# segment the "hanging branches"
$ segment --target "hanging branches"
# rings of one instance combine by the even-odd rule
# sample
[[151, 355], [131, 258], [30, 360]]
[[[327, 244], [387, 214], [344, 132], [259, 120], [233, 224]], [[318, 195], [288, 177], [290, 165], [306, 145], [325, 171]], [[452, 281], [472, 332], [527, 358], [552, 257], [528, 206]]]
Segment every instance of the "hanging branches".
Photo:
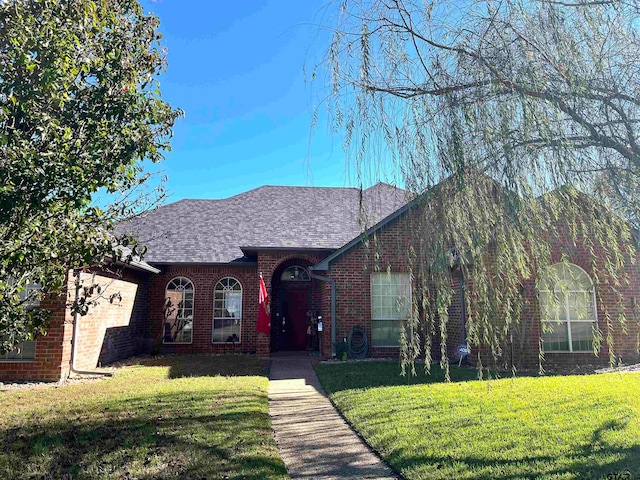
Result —
[[[417, 299], [428, 298], [437, 305], [434, 311], [414, 307], [414, 315], [423, 315], [425, 330], [446, 332], [452, 266], [441, 260], [452, 247], [460, 254], [457, 266], [469, 281], [468, 342], [496, 361], [508, 336], [531, 329], [521, 325], [522, 311], [532, 311], [523, 294], [523, 280], [533, 280], [551, 263], [584, 254], [590, 259], [587, 266], [601, 291], [617, 299], [616, 322], [624, 329], [626, 300], [617, 285], [626, 283], [624, 266], [634, 259], [629, 225], [638, 223], [638, 180], [640, 176], [640, 43], [640, 10], [635, 2], [606, 1], [572, 2], [509, 0], [472, 1], [362, 0], [342, 3], [328, 59], [332, 100], [328, 104], [337, 128], [346, 135], [345, 149], [356, 161], [361, 173], [380, 170], [380, 144], [386, 147], [386, 157], [397, 160], [405, 188], [417, 194], [439, 185], [439, 194], [432, 198], [416, 221], [414, 243], [427, 241], [430, 247], [413, 250], [412, 273], [422, 284]], [[409, 364], [426, 350], [420, 335], [403, 336], [403, 363]], [[606, 340], [610, 361], [615, 361], [615, 342]], [[612, 302], [601, 302], [600, 308], [607, 310]], [[595, 331], [596, 343], [603, 332]], [[446, 345], [441, 352], [446, 363]], [[439, 328], [430, 326], [437, 319]]]

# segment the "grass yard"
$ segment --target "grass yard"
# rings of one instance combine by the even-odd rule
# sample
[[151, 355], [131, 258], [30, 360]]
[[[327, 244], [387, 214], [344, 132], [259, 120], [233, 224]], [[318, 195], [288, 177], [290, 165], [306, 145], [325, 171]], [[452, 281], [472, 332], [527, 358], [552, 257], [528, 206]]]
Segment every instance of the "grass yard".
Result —
[[266, 365], [263, 361], [245, 356], [184, 356], [154, 359], [117, 370], [114, 378], [60, 387], [0, 392], [0, 479], [41, 478], [50, 479], [250, 479], [287, 478], [285, 466], [279, 456], [272, 434], [268, 412]]
[[452, 383], [443, 383], [443, 375], [437, 368], [431, 378], [422, 373], [407, 386], [407, 379], [400, 376], [398, 362], [361, 362], [353, 364], [319, 364], [316, 369], [321, 382], [342, 413], [384, 459], [407, 479], [510, 479], [533, 478], [563, 479], [584, 478], [640, 479], [640, 373], [571, 376], [506, 378], [498, 380], [477, 381], [475, 371], [453, 368]]

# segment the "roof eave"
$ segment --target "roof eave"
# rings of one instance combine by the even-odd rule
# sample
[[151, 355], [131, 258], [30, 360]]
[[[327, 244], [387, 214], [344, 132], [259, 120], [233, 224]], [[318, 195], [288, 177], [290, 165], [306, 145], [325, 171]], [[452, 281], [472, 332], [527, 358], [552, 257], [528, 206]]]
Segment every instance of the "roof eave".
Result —
[[324, 247], [298, 247], [276, 246], [241, 246], [240, 249], [245, 255], [251, 256], [256, 254], [261, 251], [283, 251], [306, 252], [332, 252], [336, 250], [336, 248]]
[[[160, 273], [160, 270], [154, 267], [143, 261], [136, 260], [126, 261], [119, 260], [115, 260], [116, 264], [136, 270], [143, 271], [151, 273], [156, 274]], [[108, 256], [104, 260], [114, 261], [114, 259]]]
[[253, 267], [257, 266], [257, 262], [249, 261], [234, 261], [236, 260], [228, 262], [197, 262], [191, 261], [187, 262], [177, 261], [163, 261], [151, 262], [155, 265], [160, 267], [171, 266], [209, 266], [216, 267], [214, 266], [227, 267]]

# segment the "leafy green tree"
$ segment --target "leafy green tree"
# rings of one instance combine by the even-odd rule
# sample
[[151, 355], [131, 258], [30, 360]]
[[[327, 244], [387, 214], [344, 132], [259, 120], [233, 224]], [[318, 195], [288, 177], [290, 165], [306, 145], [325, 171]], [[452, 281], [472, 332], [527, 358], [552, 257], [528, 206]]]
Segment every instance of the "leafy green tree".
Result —
[[[37, 297], [54, 296], [63, 290], [68, 269], [100, 264], [107, 258], [118, 258], [117, 244], [109, 233], [115, 223], [153, 205], [163, 195], [162, 190], [148, 185], [149, 175], [142, 166], [144, 161], [159, 162], [168, 147], [174, 121], [181, 114], [161, 99], [157, 77], [165, 68], [165, 53], [160, 43], [157, 18], [144, 13], [136, 0], [8, 0], [0, 3], [0, 351], [4, 351], [46, 329], [48, 311], [29, 308]], [[108, 205], [100, 206], [92, 200], [99, 195], [109, 199]], [[42, 290], [27, 287], [40, 285]]]
[[[634, 260], [629, 222], [637, 224], [640, 169], [640, 7], [636, 1], [476, 0], [358, 0], [340, 2], [332, 41], [327, 54], [331, 89], [327, 104], [336, 126], [344, 135], [344, 146], [363, 176], [380, 170], [380, 157], [395, 167], [404, 186], [415, 193], [428, 192], [429, 206], [415, 221], [415, 242], [410, 252], [414, 277], [422, 283], [403, 343], [404, 364], [409, 365], [421, 352], [429, 356], [431, 336], [442, 331], [443, 364], [447, 363], [446, 336], [447, 310], [452, 300], [451, 267], [459, 269], [470, 283], [467, 311], [476, 313], [467, 319], [468, 342], [477, 353], [481, 346], [498, 360], [514, 334], [523, 343], [531, 330], [522, 319], [535, 317], [521, 295], [524, 280], [537, 280], [554, 259], [551, 252], [559, 248], [568, 259], [578, 244], [587, 251], [599, 299], [606, 296], [618, 298], [617, 313], [604, 311], [594, 338], [594, 351], [605, 341], [611, 363], [618, 361], [612, 334], [616, 323], [622, 330], [631, 318], [628, 301], [621, 292], [628, 279], [624, 267]], [[448, 178], [436, 196], [432, 187]]]

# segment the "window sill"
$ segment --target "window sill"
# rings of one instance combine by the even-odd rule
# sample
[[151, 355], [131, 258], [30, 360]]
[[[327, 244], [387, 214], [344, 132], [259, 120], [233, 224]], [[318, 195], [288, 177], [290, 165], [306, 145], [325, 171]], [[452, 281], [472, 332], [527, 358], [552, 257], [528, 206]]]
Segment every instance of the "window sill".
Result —
[[590, 354], [595, 356], [594, 352], [592, 350], [588, 351], [568, 351], [562, 350], [560, 351], [543, 351], [544, 354]]
[[35, 359], [0, 359], [0, 364], [13, 363], [35, 363]]

